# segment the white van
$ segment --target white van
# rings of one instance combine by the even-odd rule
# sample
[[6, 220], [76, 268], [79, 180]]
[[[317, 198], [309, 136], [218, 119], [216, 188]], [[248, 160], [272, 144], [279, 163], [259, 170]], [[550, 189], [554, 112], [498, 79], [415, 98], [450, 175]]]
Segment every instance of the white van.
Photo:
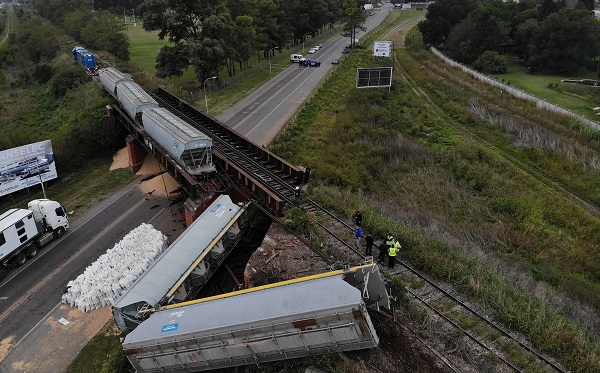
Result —
[[292, 63], [300, 63], [305, 61], [306, 60], [304, 56], [300, 54], [291, 54], [290, 59]]

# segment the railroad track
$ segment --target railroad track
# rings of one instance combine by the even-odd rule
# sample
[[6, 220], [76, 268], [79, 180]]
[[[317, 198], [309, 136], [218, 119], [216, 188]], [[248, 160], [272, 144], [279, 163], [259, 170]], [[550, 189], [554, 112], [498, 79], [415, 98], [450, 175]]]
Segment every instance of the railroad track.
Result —
[[[410, 266], [404, 260], [396, 261], [401, 267], [392, 275], [401, 277], [405, 283], [414, 283], [419, 285], [413, 288], [406, 286], [408, 294], [425, 307], [430, 315], [434, 316], [441, 322], [456, 330], [479, 348], [503, 363], [507, 371], [522, 372], [532, 371], [567, 372], [563, 367], [538, 352], [532, 347], [500, 325], [491, 320], [475, 308], [464, 302], [455, 295]], [[514, 357], [518, 348], [520, 364], [514, 362], [505, 355], [503, 346], [510, 346], [510, 354]], [[472, 330], [477, 330], [486, 336], [478, 334]], [[453, 360], [448, 356], [444, 356], [448, 360]], [[470, 325], [468, 329], [462, 325]], [[472, 327], [476, 323], [478, 327]]]
[[[225, 157], [227, 162], [233, 164], [258, 180], [266, 187], [289, 205], [293, 205], [295, 201], [294, 190], [297, 185], [288, 175], [282, 175], [270, 165], [257, 159], [248, 151], [227, 134], [220, 124], [208, 120], [194, 109], [187, 106], [180, 105], [179, 99], [165, 91], [160, 91], [159, 94], [152, 94], [159, 104], [184, 120], [208, 136], [213, 140], [213, 148], [220, 155]], [[319, 249], [310, 243], [311, 239], [303, 242], [322, 257], [327, 257], [330, 264], [339, 259], [343, 258], [345, 262], [356, 264], [361, 263], [366, 258], [355, 247], [352, 237], [353, 228], [344, 221], [314, 201], [302, 195], [300, 208], [307, 212], [312, 221], [327, 233], [328, 250]], [[341, 227], [341, 230], [334, 231], [333, 227]], [[324, 251], [330, 252], [329, 256]]]

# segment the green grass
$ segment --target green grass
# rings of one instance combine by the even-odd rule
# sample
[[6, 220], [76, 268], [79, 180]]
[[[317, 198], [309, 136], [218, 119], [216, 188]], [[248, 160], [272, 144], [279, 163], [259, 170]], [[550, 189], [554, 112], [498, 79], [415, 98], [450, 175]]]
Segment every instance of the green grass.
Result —
[[[392, 231], [402, 240], [404, 256], [429, 273], [451, 282], [507, 325], [528, 335], [541, 349], [557, 356], [574, 371], [591, 372], [600, 369], [600, 350], [596, 341], [569, 321], [486, 266], [496, 260], [507, 264], [509, 274], [516, 267], [526, 273], [536, 271], [539, 280], [595, 309], [600, 308], [599, 285], [600, 261], [599, 242], [600, 221], [552, 187], [555, 182], [570, 194], [598, 203], [599, 172], [586, 168], [578, 158], [565, 157], [557, 151], [540, 149], [520, 142], [497, 127], [486, 125], [470, 113], [467, 102], [475, 96], [493, 115], [513, 118], [524, 126], [536, 126], [552, 133], [564, 143], [585, 153], [597, 154], [600, 149], [599, 134], [586, 135], [573, 128], [570, 120], [538, 110], [529, 102], [499, 96], [495, 89], [481, 84], [442, 64], [428, 53], [419, 49], [395, 50], [402, 70], [396, 70], [392, 90], [355, 90], [355, 68], [377, 65], [366, 51], [351, 54], [278, 136], [270, 149], [297, 164], [310, 165], [314, 176], [309, 193], [324, 205], [346, 216], [357, 210], [363, 211], [365, 226], [381, 237]], [[463, 251], [474, 246], [477, 260]], [[568, 350], [563, 347], [571, 344], [578, 346]], [[410, 84], [412, 80], [419, 86], [416, 90]]]
[[65, 372], [66, 373], [96, 372], [101, 373], [128, 373], [133, 371], [123, 352], [121, 343], [119, 340], [119, 335], [115, 334], [115, 325], [111, 319], [103, 328], [81, 351]]
[[[544, 74], [540, 73], [530, 74], [524, 66], [517, 60], [510, 59], [507, 73], [493, 75], [496, 79], [507, 82], [511, 85], [564, 108], [586, 116], [593, 120], [598, 120], [596, 113], [592, 108], [600, 106], [600, 98], [596, 92], [598, 88], [561, 82], [562, 79], [598, 79], [597, 73], [586, 70], [582, 70], [576, 74], [561, 76]], [[580, 92], [576, 93], [573, 90], [578, 87]]]

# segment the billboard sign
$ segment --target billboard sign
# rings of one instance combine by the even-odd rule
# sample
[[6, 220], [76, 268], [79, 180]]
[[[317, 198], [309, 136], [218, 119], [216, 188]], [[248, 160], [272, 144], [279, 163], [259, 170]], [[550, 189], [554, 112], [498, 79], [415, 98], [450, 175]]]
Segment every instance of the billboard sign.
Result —
[[26, 188], [57, 178], [57, 174], [51, 142], [50, 140], [43, 141], [14, 148], [2, 151], [0, 151], [0, 197], [17, 191]]
[[390, 88], [392, 81], [392, 67], [380, 67], [376, 68], [357, 68], [357, 88]]
[[390, 57], [391, 55], [392, 43], [391, 41], [377, 41], [375, 42], [374, 43], [373, 52], [373, 56], [378, 57]]

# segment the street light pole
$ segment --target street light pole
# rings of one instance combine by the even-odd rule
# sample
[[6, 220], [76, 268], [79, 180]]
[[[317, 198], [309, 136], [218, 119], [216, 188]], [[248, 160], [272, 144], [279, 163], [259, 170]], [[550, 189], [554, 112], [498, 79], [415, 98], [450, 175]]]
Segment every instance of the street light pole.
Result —
[[308, 33], [304, 34], [302, 38], [303, 40], [303, 46], [302, 51], [303, 49], [303, 56], [305, 53], [305, 36], [310, 34], [311, 33]]
[[207, 81], [215, 79], [217, 79], [217, 76], [213, 76], [206, 79], [203, 84], [203, 88], [205, 99], [206, 113], [208, 116], [208, 104], [206, 92], [206, 85]]
[[272, 48], [268, 51], [268, 57], [269, 67], [270, 75], [272, 75], [272, 72], [270, 58], [271, 58], [270, 56], [270, 52], [276, 49], [278, 49], [281, 47], [277, 46]]
[[135, 18], [135, 9], [132, 9], [133, 15], [133, 19], [134, 27], [136, 25]]

